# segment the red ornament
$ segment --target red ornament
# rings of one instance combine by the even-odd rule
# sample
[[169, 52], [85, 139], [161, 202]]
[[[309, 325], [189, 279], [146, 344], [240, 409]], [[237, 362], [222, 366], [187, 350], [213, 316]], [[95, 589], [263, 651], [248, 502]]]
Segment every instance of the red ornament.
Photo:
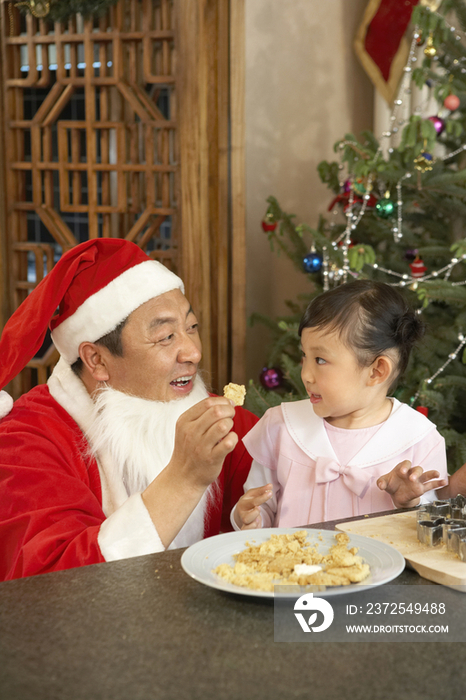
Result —
[[275, 230], [277, 226], [277, 222], [272, 218], [274, 217], [268, 214], [267, 214], [262, 221], [261, 224], [264, 232], [270, 232]]
[[[345, 213], [349, 206], [350, 193], [341, 193], [334, 198], [328, 207], [328, 211], [332, 211], [334, 207], [338, 204], [343, 203], [343, 209]], [[371, 194], [366, 202], [366, 208], [372, 208], [376, 206], [377, 200], [374, 195]], [[353, 201], [353, 205], [357, 204], [362, 205], [364, 201], [361, 197], [354, 196]]]
[[452, 111], [456, 110], [459, 106], [460, 104], [460, 100], [457, 95], [451, 94], [445, 98], [444, 103], [443, 103], [445, 107], [451, 111]]
[[423, 406], [418, 406], [417, 405], [416, 410], [425, 416], [428, 417], [428, 413], [429, 409], [427, 407]]
[[428, 268], [424, 264], [423, 260], [417, 255], [413, 262], [409, 264], [411, 270], [411, 274], [413, 278], [419, 278], [423, 277]]

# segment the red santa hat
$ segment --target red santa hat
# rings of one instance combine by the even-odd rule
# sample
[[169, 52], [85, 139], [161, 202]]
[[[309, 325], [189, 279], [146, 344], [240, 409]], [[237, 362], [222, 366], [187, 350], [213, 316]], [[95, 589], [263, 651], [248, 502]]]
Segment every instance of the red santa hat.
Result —
[[[122, 239], [108, 238], [89, 240], [69, 250], [29, 295], [7, 322], [0, 339], [0, 389], [20, 372], [41, 347], [48, 327], [52, 330], [52, 339], [62, 358], [71, 365], [79, 358], [79, 344], [85, 341], [94, 342], [114, 329], [133, 311], [148, 300], [175, 289], [179, 289], [184, 293], [182, 280], [160, 263], [152, 260], [135, 244]], [[3, 391], [0, 396], [0, 417], [11, 410], [11, 399]]]

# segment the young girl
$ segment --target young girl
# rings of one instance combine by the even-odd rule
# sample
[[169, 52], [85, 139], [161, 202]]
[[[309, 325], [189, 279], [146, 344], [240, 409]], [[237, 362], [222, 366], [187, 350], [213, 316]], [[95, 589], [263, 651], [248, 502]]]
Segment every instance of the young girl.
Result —
[[[246, 492], [232, 512], [232, 523], [236, 529], [273, 526], [290, 527], [417, 505], [422, 495], [426, 501], [455, 494], [449, 493], [444, 440], [425, 416], [393, 398], [387, 397], [406, 368], [412, 346], [423, 335], [423, 324], [394, 287], [367, 280], [362, 280], [342, 285], [315, 298], [307, 308], [299, 328], [303, 354], [302, 377], [309, 399], [282, 404], [269, 410], [243, 440], [254, 460], [245, 487]], [[434, 490], [446, 486], [437, 496]]]

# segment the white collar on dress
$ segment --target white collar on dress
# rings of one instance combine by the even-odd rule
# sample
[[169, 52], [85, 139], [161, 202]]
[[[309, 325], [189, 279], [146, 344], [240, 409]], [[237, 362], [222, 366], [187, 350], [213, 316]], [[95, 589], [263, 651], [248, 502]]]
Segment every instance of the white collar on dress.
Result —
[[[377, 432], [376, 439], [369, 441], [350, 462], [348, 466], [353, 466], [365, 467], [392, 459], [419, 441], [435, 428], [434, 424], [423, 415], [392, 397], [393, 407], [389, 417]], [[335, 460], [336, 457], [324, 426], [324, 421], [314, 413], [313, 407], [309, 400], [305, 399], [301, 401], [281, 403], [281, 408], [286, 426], [292, 438], [302, 451], [315, 461], [319, 456]], [[409, 424], [409, 432], [405, 431]]]

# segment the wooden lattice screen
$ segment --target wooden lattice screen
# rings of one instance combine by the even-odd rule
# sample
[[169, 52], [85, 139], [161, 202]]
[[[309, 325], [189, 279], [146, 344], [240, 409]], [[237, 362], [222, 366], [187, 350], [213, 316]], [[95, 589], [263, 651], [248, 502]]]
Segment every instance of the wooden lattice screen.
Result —
[[[242, 263], [238, 235], [232, 253], [230, 204], [228, 139], [229, 101], [229, 0], [121, 0], [101, 18], [84, 21], [78, 14], [65, 26], [21, 15], [11, 2], [1, 1], [2, 48], [3, 174], [5, 181], [5, 210], [0, 216], [3, 268], [3, 321], [8, 317], [65, 250], [90, 237], [126, 237], [184, 277], [188, 294], [203, 326], [204, 367], [213, 374], [214, 389], [230, 379], [233, 361], [232, 336], [242, 345], [241, 331], [233, 306], [241, 308], [244, 278], [232, 285], [232, 276]], [[17, 396], [35, 381], [44, 381], [57, 356], [52, 349], [45, 349], [41, 357], [35, 358], [12, 390]], [[199, 43], [209, 35], [209, 50]], [[197, 140], [192, 128], [205, 131]]]

